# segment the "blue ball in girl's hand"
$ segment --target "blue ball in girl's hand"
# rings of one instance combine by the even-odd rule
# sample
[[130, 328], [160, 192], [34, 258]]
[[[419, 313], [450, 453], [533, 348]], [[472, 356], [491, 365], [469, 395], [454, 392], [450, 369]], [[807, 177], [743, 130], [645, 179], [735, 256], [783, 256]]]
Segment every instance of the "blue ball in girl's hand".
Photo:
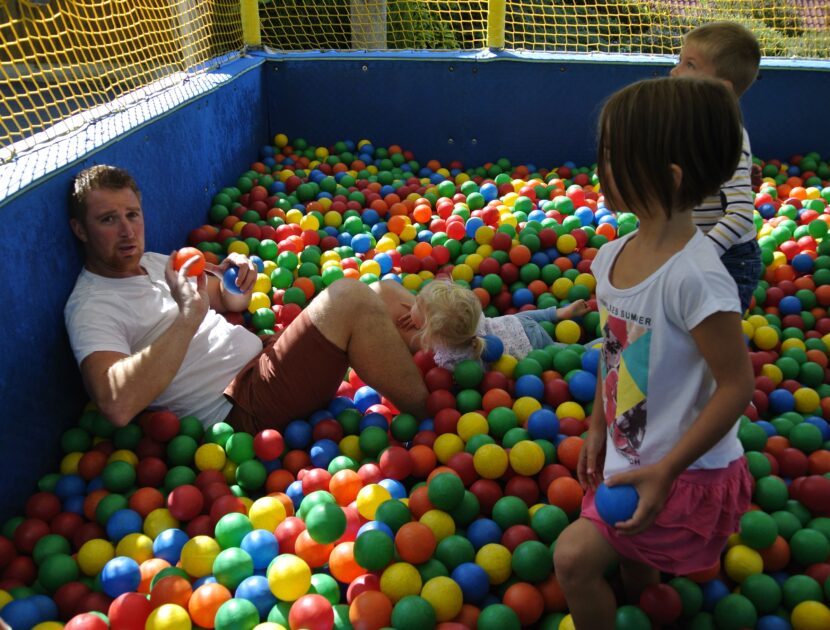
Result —
[[223, 278], [223, 283], [226, 290], [233, 293], [242, 293], [236, 283], [239, 271], [238, 267], [234, 266], [230, 266], [224, 273]]
[[497, 336], [491, 335], [483, 335], [482, 339], [484, 342], [484, 349], [482, 353], [482, 360], [488, 363], [496, 362], [504, 353], [504, 346], [502, 341]]
[[626, 484], [610, 487], [603, 483], [598, 488], [595, 495], [595, 504], [600, 517], [608, 524], [612, 526], [619, 522], [629, 520], [637, 508], [639, 497], [634, 486]]

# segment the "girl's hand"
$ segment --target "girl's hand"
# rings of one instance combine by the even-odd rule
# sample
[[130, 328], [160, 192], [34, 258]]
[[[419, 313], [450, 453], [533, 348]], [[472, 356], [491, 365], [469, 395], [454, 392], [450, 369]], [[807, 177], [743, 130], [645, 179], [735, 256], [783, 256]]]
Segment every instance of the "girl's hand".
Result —
[[398, 327], [405, 331], [415, 330], [418, 328], [413, 321], [411, 317], [411, 312], [410, 307], [408, 304], [401, 302], [401, 306], [405, 307], [407, 309], [406, 312], [397, 319], [396, 323]]
[[589, 430], [588, 434], [583, 444], [578, 460], [577, 473], [578, 479], [583, 489], [587, 489], [596, 490], [599, 485], [603, 482], [603, 474], [606, 439], [603, 431]]
[[617, 531], [624, 535], [633, 535], [641, 533], [651, 526], [663, 507], [671, 489], [674, 478], [659, 463], [615, 475], [606, 482], [607, 487], [624, 484], [629, 484], [635, 487], [639, 495], [639, 502], [634, 514], [629, 520], [616, 524]]
[[208, 263], [206, 265], [206, 270], [222, 279], [225, 271], [232, 266], [238, 267], [237, 286], [240, 293], [245, 294], [251, 290], [256, 282], [258, 275], [258, 270], [255, 264], [247, 257], [238, 253], [232, 252], [225, 257], [219, 265]]

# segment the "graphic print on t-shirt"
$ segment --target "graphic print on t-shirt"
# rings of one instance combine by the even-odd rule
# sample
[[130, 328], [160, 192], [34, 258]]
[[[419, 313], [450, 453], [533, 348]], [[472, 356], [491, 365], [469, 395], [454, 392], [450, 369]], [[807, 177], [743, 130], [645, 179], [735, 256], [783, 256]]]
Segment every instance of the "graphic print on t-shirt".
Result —
[[651, 319], [624, 312], [610, 314], [606, 308], [601, 308], [600, 315], [604, 338], [602, 350], [603, 390], [604, 409], [609, 435], [616, 450], [634, 466], [640, 463], [640, 450], [647, 428], [647, 408], [649, 353], [652, 331], [642, 323], [651, 324]]

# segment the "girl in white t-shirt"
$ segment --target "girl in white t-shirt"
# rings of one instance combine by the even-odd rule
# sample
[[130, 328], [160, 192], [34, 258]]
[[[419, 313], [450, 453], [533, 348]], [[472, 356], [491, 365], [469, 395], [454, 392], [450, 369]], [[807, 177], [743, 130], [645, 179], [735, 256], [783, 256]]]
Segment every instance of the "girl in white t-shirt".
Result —
[[420, 348], [433, 351], [435, 363], [441, 367], [452, 369], [460, 362], [467, 359], [480, 360], [485, 347], [484, 337], [488, 335], [496, 337], [503, 343], [503, 352], [519, 359], [523, 358], [533, 350], [545, 347], [556, 343], [540, 324], [544, 321], [555, 322], [584, 315], [590, 310], [585, 301], [580, 299], [566, 306], [524, 311], [511, 315], [496, 317], [485, 317], [478, 297], [469, 289], [448, 279], [437, 279], [427, 284], [418, 294], [410, 307], [398, 320], [398, 325], [405, 329], [415, 330], [414, 339]]
[[[660, 572], [681, 575], [713, 567], [750, 503], [752, 484], [737, 436], [737, 422], [753, 393], [753, 375], [742, 333], [736, 287], [711, 243], [693, 225], [691, 209], [732, 175], [740, 156], [742, 139], [741, 115], [735, 95], [722, 82], [669, 78], [638, 82], [612, 95], [600, 115], [598, 169], [607, 207], [637, 214], [639, 230], [603, 246], [592, 263], [603, 338], [601, 372], [589, 428], [578, 462], [578, 477], [586, 492], [580, 516], [558, 538], [553, 561], [577, 629], [614, 629], [617, 603], [604, 574], [618, 560], [627, 597], [636, 604], [644, 587], [659, 580]], [[636, 488], [640, 499], [632, 517], [609, 525], [600, 518], [593, 498], [603, 479], [609, 486], [629, 484]]]

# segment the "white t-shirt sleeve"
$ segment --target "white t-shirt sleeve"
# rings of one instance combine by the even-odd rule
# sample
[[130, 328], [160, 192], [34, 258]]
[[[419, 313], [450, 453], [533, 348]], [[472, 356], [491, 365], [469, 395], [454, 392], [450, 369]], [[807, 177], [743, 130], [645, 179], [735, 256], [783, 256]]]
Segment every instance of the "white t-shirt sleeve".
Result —
[[710, 316], [718, 312], [735, 312], [740, 313], [740, 304], [737, 297], [737, 289], [733, 279], [716, 259], [717, 266], [712, 265], [707, 269], [700, 269], [696, 268], [685, 274], [679, 280], [679, 285], [675, 294], [678, 300], [678, 315], [687, 330], [692, 330]]
[[95, 307], [94, 299], [67, 316], [67, 326], [73, 351], [79, 364], [89, 355], [98, 351], [107, 351], [130, 355], [131, 351], [126, 332], [121, 322], [109, 317], [102, 317]]

